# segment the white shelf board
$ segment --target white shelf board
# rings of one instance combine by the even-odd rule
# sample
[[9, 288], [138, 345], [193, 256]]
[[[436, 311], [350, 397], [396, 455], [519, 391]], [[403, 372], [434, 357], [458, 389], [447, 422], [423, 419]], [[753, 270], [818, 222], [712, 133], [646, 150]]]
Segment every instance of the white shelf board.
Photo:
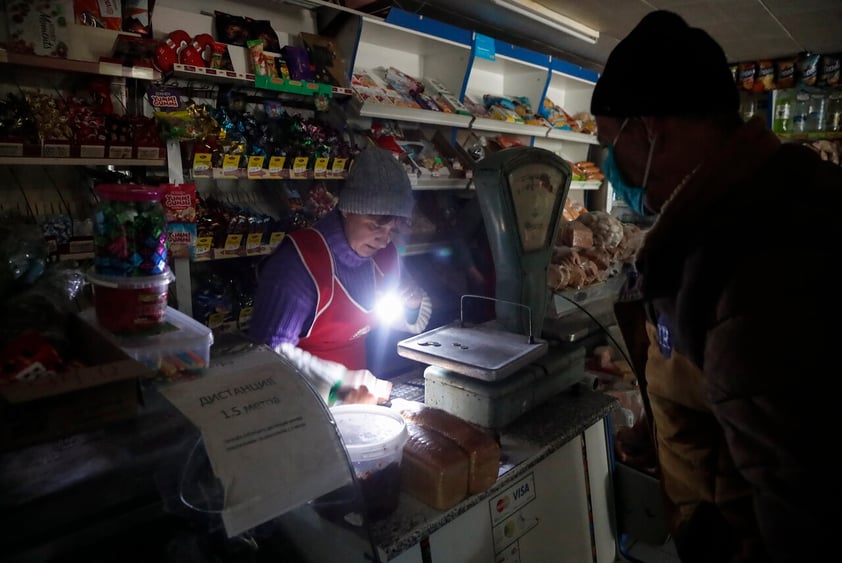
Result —
[[359, 109], [359, 115], [363, 117], [388, 119], [453, 127], [468, 128], [473, 117], [465, 115], [412, 108], [367, 102], [360, 105], [358, 101], [354, 103]]
[[456, 50], [469, 52], [471, 47], [453, 41], [429, 35], [410, 29], [398, 26], [369, 17], [364, 17], [360, 42], [391, 49], [409, 52], [419, 56], [438, 56]]
[[487, 118], [476, 118], [471, 125], [472, 130], [519, 135], [543, 137], [547, 135], [548, 127], [533, 125], [527, 125], [522, 123], [512, 122], [508, 122]]
[[598, 145], [599, 144], [596, 136], [588, 134], [575, 132], [562, 129], [550, 129], [546, 136], [551, 139], [576, 142], [594, 145]]
[[428, 191], [441, 190], [462, 190], [466, 189], [470, 180], [465, 178], [418, 177], [416, 174], [410, 174], [409, 177], [413, 190], [424, 190]]
[[602, 181], [596, 180], [598, 181], [571, 181], [570, 186], [570, 190], [597, 190], [602, 186]]

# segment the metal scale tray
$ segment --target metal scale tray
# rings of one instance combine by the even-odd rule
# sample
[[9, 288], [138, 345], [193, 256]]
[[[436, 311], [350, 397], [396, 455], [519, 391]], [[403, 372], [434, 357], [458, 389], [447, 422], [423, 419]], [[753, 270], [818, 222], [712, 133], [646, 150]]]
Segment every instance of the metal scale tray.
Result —
[[487, 325], [463, 326], [463, 322], [457, 321], [452, 323], [400, 341], [397, 345], [398, 355], [409, 359], [450, 370], [459, 374], [486, 381], [500, 381], [546, 354], [548, 350], [548, 342], [536, 338], [532, 343], [527, 336], [498, 329]]

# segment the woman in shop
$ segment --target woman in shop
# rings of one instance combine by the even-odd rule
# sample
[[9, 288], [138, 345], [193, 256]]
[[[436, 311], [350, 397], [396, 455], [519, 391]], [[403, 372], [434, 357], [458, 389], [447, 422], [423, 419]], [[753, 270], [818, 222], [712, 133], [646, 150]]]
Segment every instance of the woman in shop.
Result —
[[407, 173], [389, 150], [369, 146], [357, 156], [339, 196], [337, 207], [312, 227], [290, 233], [275, 253], [262, 262], [258, 271], [258, 288], [250, 335], [290, 360], [321, 394], [329, 405], [336, 401], [373, 403], [387, 398], [389, 386], [380, 384], [367, 368], [366, 337], [375, 324], [386, 322], [391, 328], [417, 334], [425, 329], [432, 311], [431, 300], [403, 267], [392, 239], [410, 222], [414, 200]]

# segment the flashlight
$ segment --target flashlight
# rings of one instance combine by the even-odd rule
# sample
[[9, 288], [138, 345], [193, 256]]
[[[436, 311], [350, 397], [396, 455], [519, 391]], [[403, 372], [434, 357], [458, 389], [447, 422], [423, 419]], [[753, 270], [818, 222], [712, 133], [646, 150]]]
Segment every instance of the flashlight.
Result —
[[374, 310], [376, 315], [382, 322], [387, 323], [393, 322], [399, 318], [403, 311], [403, 301], [400, 296], [396, 291], [388, 291], [380, 296], [376, 302]]

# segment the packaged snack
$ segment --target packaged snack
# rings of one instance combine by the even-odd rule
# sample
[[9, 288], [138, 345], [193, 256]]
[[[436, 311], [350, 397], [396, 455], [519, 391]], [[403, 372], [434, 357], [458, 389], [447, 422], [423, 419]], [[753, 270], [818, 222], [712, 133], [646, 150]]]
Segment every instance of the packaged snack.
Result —
[[250, 25], [252, 20], [241, 16], [236, 16], [215, 10], [214, 15], [217, 40], [224, 43], [245, 47], [248, 40], [251, 39], [250, 34]]
[[267, 75], [266, 61], [263, 50], [263, 41], [258, 39], [254, 40], [248, 40], [247, 43], [250, 55], [251, 67], [252, 72], [256, 75], [264, 76]]
[[755, 62], [744, 62], [739, 64], [738, 77], [738, 86], [742, 89], [748, 91], [753, 91], [757, 66]]
[[798, 55], [796, 65], [797, 75], [797, 79], [800, 84], [808, 86], [812, 86], [816, 85], [818, 74], [820, 55], [808, 52], [803, 52]]
[[776, 71], [775, 82], [777, 88], [781, 89], [792, 88], [795, 84], [795, 71], [796, 61], [794, 57], [786, 58], [775, 60]]
[[775, 68], [771, 60], [762, 60], [757, 63], [756, 77], [753, 87], [753, 91], [757, 92], [768, 91], [775, 89], [774, 72]]
[[162, 204], [164, 208], [166, 220], [169, 223], [177, 222], [182, 223], [195, 223], [197, 218], [197, 213], [196, 208], [198, 203], [197, 196], [196, 185], [191, 183], [186, 184], [164, 184]]
[[74, 0], [74, 14], [76, 23], [87, 26], [92, 27], [116, 30], [121, 30], [123, 21], [121, 6], [121, 2], [110, 1], [88, 0]]
[[817, 84], [821, 86], [829, 86], [831, 87], [840, 84], [840, 54], [835, 54], [822, 55], [820, 62]]
[[152, 37], [152, 28], [151, 19], [154, 0], [124, 0], [124, 9], [122, 27], [123, 31], [137, 33], [144, 37]]
[[249, 26], [249, 38], [262, 40], [263, 44], [264, 50], [274, 53], [280, 53], [281, 47], [279, 43], [279, 39], [277, 34], [271, 26], [270, 20], [252, 20], [248, 22]]
[[13, 52], [67, 58], [70, 33], [68, 25], [73, 22], [73, 8], [70, 0], [47, 1], [32, 2], [28, 0], [10, 0], [5, 3], [9, 32], [9, 39], [7, 49]]

